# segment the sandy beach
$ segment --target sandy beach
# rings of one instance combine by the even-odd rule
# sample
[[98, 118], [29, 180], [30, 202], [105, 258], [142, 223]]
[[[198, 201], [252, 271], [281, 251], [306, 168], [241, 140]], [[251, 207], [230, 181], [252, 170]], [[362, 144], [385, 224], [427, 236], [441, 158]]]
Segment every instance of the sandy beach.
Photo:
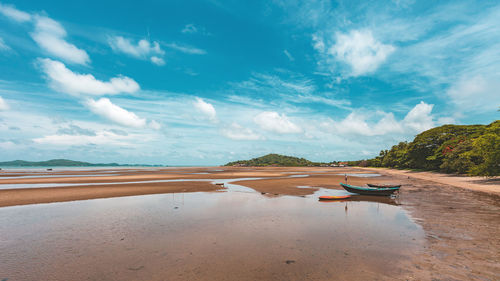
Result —
[[[284, 168], [279, 167], [261, 168], [245, 168], [225, 167], [221, 169], [213, 167], [207, 168], [159, 169], [154, 171], [146, 170], [147, 171], [126, 169], [118, 171], [114, 170], [100, 170], [98, 175], [95, 170], [83, 171], [59, 171], [35, 173], [20, 173], [5, 171], [0, 171], [0, 206], [7, 206], [27, 204], [57, 202], [111, 197], [150, 194], [209, 191], [215, 191], [221, 188], [214, 184], [218, 180], [235, 179], [234, 183], [250, 187], [257, 191], [277, 195], [301, 195], [312, 194], [318, 187], [331, 188], [339, 188], [338, 183], [344, 181], [344, 173], [363, 173], [359, 170], [352, 170], [310, 167]], [[362, 184], [367, 181], [358, 177], [349, 177], [349, 182], [353, 184]], [[390, 177], [377, 177], [378, 182], [386, 183], [390, 181]], [[31, 185], [44, 185], [48, 187], [32, 187]], [[300, 188], [296, 186], [310, 186], [310, 188]], [[173, 182], [156, 182], [158, 181], [175, 181]], [[207, 180], [202, 182], [198, 180]], [[75, 184], [79, 186], [71, 186]]]
[[375, 172], [385, 174], [403, 176], [429, 181], [452, 186], [487, 193], [500, 195], [500, 177], [494, 177], [488, 178], [484, 177], [447, 174], [432, 172], [418, 172], [406, 170], [402, 170], [383, 168], [359, 168], [369, 172]]
[[[202, 223], [199, 229], [187, 228], [184, 234], [172, 232], [170, 237], [185, 247], [191, 247], [193, 241], [200, 241], [198, 258], [191, 257], [178, 253], [171, 257], [171, 269], [166, 268], [155, 260], [128, 267], [124, 272], [118, 269], [119, 275], [103, 275], [110, 279], [135, 279], [162, 280], [168, 273], [172, 280], [211, 280], [215, 276], [220, 280], [232, 280], [227, 276], [238, 276], [238, 280], [251, 280], [263, 277], [280, 280], [303, 280], [307, 276], [316, 280], [429, 280], [500, 280], [500, 201], [498, 179], [478, 179], [427, 173], [380, 169], [312, 167], [289, 168], [273, 167], [262, 168], [242, 167], [193, 167], [193, 168], [94, 170], [72, 171], [29, 171], [1, 170], [0, 175], [0, 205], [9, 211], [24, 210], [22, 205], [28, 207], [38, 203], [63, 202], [101, 198], [127, 197], [122, 200], [140, 200], [141, 195], [154, 194], [163, 198], [169, 194], [189, 198], [198, 206], [198, 197], [222, 198], [235, 215], [243, 211], [237, 218], [221, 210], [207, 217], [207, 221], [218, 220], [214, 225]], [[321, 248], [328, 236], [317, 236], [317, 243], [303, 241], [304, 237], [294, 238], [301, 226], [291, 223], [298, 218], [290, 217], [288, 224], [274, 225], [291, 213], [299, 215], [305, 201], [314, 210], [329, 211], [325, 208], [335, 208], [339, 213], [353, 216], [364, 205], [368, 208], [386, 206], [387, 212], [402, 211], [408, 214], [410, 222], [423, 232], [421, 239], [416, 229], [402, 237], [393, 236], [385, 242], [393, 242], [394, 246], [386, 246], [383, 237], [390, 237], [388, 232], [377, 239], [375, 224], [365, 240], [364, 248], [385, 245], [370, 252], [354, 246], [364, 238], [360, 233], [357, 241], [342, 241], [336, 248], [346, 243], [354, 245], [350, 249], [335, 248], [328, 252]], [[359, 197], [350, 201], [322, 205], [314, 196], [320, 191], [344, 192], [337, 183], [343, 182], [346, 173], [350, 184], [361, 185], [368, 183], [398, 183], [403, 185], [398, 198], [387, 201]], [[359, 272], [345, 272], [335, 274], [318, 265], [326, 261], [348, 268], [360, 258], [365, 259], [364, 265], [359, 265]], [[201, 237], [205, 235], [222, 235], [228, 242], [223, 253], [207, 246], [217, 242]], [[217, 224], [222, 229], [231, 221], [243, 229], [235, 236], [226, 232], [220, 233], [212, 227]], [[151, 244], [128, 246], [137, 250], [137, 259], [143, 255], [155, 255]], [[260, 263], [255, 247], [260, 247], [272, 247], [274, 253]], [[53, 275], [40, 274], [58, 281], [65, 276], [71, 276], [71, 272], [54, 269]], [[9, 249], [4, 242], [4, 251], [9, 254], [12, 264], [18, 263], [17, 246]], [[0, 277], [29, 276], [39, 269], [35, 266], [19, 275], [12, 271]], [[105, 258], [96, 247], [95, 253], [104, 265], [112, 261], [111, 256]], [[226, 193], [237, 186], [248, 189], [250, 193]], [[382, 260], [391, 261], [390, 266], [376, 261], [379, 254], [387, 252]], [[159, 237], [151, 238], [156, 246], [169, 241]], [[228, 266], [228, 257], [234, 257], [240, 263]], [[12, 230], [2, 228], [2, 237], [9, 236]], [[67, 205], [42, 204], [43, 209]], [[76, 279], [91, 278], [83, 271]], [[395, 234], [404, 232], [396, 222]], [[239, 220], [247, 215], [254, 218], [246, 222]], [[152, 230], [143, 234], [147, 238], [158, 230]], [[332, 246], [344, 236], [335, 236]], [[119, 249], [102, 244], [112, 252]], [[182, 265], [175, 262], [175, 257], [183, 259]], [[307, 237], [315, 237], [318, 233], [310, 232]], [[215, 263], [207, 268], [207, 259]], [[309, 217], [302, 224], [313, 223]], [[225, 188], [215, 184], [225, 182]], [[288, 272], [284, 275], [274, 275], [279, 272]], [[258, 238], [259, 233], [269, 235]], [[126, 271], [133, 275], [120, 275]], [[142, 196], [151, 200], [157, 197]], [[281, 260], [278, 264], [272, 265], [275, 260]], [[266, 205], [258, 205], [263, 199]], [[109, 212], [113, 213], [118, 209], [112, 208]], [[280, 235], [284, 241], [276, 240]], [[308, 229], [313, 229], [318, 226], [312, 225]], [[373, 214], [366, 213], [367, 219]], [[296, 258], [286, 258], [287, 254]], [[248, 267], [257, 271], [247, 271]], [[175, 252], [178, 248], [169, 248]]]

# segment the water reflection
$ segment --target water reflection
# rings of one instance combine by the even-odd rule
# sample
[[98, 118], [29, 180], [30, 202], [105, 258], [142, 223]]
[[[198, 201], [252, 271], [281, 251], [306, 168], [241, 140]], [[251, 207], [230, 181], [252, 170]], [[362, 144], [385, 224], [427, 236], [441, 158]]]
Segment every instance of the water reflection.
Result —
[[[214, 192], [210, 193], [175, 193], [8, 207], [0, 209], [0, 251], [2, 255], [0, 266], [1, 278], [12, 280], [81, 280], [86, 279], [111, 280], [219, 280], [229, 277], [234, 280], [281, 279], [333, 279], [348, 280], [363, 279], [362, 272], [380, 276], [393, 273], [399, 260], [410, 255], [422, 240], [423, 232], [397, 204], [371, 200], [385, 200], [381, 198], [354, 196], [354, 200], [329, 204], [318, 203], [316, 194], [304, 197], [288, 196], [269, 198], [254, 192]], [[341, 191], [319, 189], [319, 193], [328, 191], [333, 193]]]
[[12, 179], [33, 178], [61, 178], [82, 177], [91, 177], [110, 176], [117, 176], [120, 174], [77, 174], [73, 175], [69, 174], [65, 174], [37, 175], [31, 175], [27, 176], [20, 174], [5, 174], [9, 176], [1, 176], [0, 179], [4, 180], [5, 179]]
[[356, 195], [352, 195], [351, 197], [343, 199], [335, 200], [320, 200], [320, 202], [324, 203], [355, 202], [371, 202], [385, 204], [397, 206], [400, 205], [399, 200], [400, 199], [396, 197], [382, 196], [378, 196]]
[[246, 192], [256, 192], [253, 189], [235, 184], [231, 184], [231, 182], [252, 180], [271, 179], [290, 178], [307, 177], [310, 175], [289, 175], [291, 176], [279, 177], [257, 177], [241, 178], [219, 179], [176, 179], [154, 180], [131, 181], [121, 182], [100, 182], [96, 183], [94, 182], [72, 183], [33, 183], [11, 184], [0, 184], [0, 189], [11, 189], [34, 188], [66, 187], [69, 186], [93, 186], [112, 185], [135, 184], [161, 183], [178, 182], [210, 182], [214, 184], [219, 183], [224, 183], [224, 186], [227, 187], [227, 191]]

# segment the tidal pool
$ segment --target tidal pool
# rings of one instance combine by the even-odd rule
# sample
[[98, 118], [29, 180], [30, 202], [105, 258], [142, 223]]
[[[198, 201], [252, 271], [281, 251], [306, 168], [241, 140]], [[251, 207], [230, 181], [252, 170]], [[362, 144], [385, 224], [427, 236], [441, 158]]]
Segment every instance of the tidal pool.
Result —
[[237, 192], [239, 187], [230, 185], [230, 192], [182, 193], [138, 196], [8, 207], [0, 208], [0, 280], [93, 280], [251, 280], [264, 279], [295, 280], [316, 279], [359, 280], [391, 278], [403, 269], [397, 266], [421, 248], [424, 232], [393, 199], [385, 198], [362, 197], [349, 201], [323, 203], [317, 201], [318, 194], [340, 193], [344, 191], [320, 189], [317, 194], [304, 197], [284, 196], [270, 198], [255, 192]]
[[[232, 182], [250, 180], [273, 179], [269, 177], [252, 177], [250, 178], [243, 178], [221, 179], [176, 179], [154, 180], [131, 181], [125, 182], [113, 182], [95, 183], [91, 182], [75, 183], [31, 183], [23, 184], [25, 183], [17, 184], [0, 184], [0, 190], [5, 189], [13, 189], [36, 188], [66, 187], [73, 186], [94, 186], [115, 185], [134, 184], [141, 183], [148, 184], [146, 183], [177, 182], [198, 182], [203, 181], [215, 183], [221, 183], [228, 184]], [[240, 191], [256, 192], [252, 188], [245, 187], [238, 185], [233, 184], [225, 187], [231, 187], [236, 188]], [[292, 175], [284, 177], [272, 177], [276, 179], [283, 178], [296, 178], [307, 177], [310, 175]], [[236, 190], [229, 190], [232, 191], [238, 191]]]

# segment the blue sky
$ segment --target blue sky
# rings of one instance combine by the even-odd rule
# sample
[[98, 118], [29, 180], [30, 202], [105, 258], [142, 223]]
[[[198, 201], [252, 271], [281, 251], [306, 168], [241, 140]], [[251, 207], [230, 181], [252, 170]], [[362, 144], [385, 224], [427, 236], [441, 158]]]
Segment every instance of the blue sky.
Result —
[[419, 132], [443, 124], [486, 124], [498, 119], [500, 102], [500, 4], [496, 1], [207, 1], [54, 1], [0, 1], [0, 160], [66, 158], [83, 161], [183, 165], [211, 165], [273, 153], [278, 153], [303, 157], [316, 161], [351, 160], [372, 157], [400, 141], [411, 140]]

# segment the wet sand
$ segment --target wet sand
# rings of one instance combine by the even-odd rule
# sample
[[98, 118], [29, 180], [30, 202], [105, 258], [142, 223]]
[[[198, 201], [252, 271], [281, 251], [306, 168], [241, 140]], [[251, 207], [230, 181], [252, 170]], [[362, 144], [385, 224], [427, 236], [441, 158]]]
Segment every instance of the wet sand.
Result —
[[490, 178], [475, 176], [475, 177], [460, 175], [446, 174], [434, 172], [418, 172], [407, 170], [402, 170], [383, 168], [359, 168], [369, 172], [383, 173], [381, 174], [404, 176], [438, 183], [458, 187], [481, 192], [500, 195], [500, 177], [490, 177]]
[[[261, 168], [206, 167], [146, 170], [55, 171], [50, 173], [13, 173], [5, 170], [0, 173], [0, 206], [4, 206], [147, 194], [155, 195], [0, 208], [0, 248], [9, 261], [0, 266], [0, 273], [8, 271], [10, 276], [0, 274], [0, 279], [15, 276], [40, 276], [55, 280], [64, 280], [63, 276], [74, 276], [73, 280], [93, 279], [146, 280], [253, 280], [257, 279], [284, 280], [500, 280], [500, 198], [495, 192], [499, 187], [496, 180], [474, 179], [474, 184], [489, 188], [481, 191], [459, 188], [463, 185], [445, 175], [433, 174], [431, 178], [386, 170], [369, 170], [354, 168], [283, 168], [275, 167]], [[370, 178], [349, 176], [348, 182], [355, 185], [370, 183], [403, 183], [399, 198], [387, 201], [358, 197], [346, 201], [326, 203], [317, 202], [315, 197], [320, 191], [346, 193], [337, 184], [344, 181], [344, 173], [380, 172], [383, 176]], [[221, 189], [214, 184], [218, 179], [234, 179], [233, 184], [249, 187], [263, 194], [214, 192]], [[40, 184], [90, 183], [97, 185], [18, 189], [2, 189], [1, 184]], [[100, 225], [93, 225], [92, 215], [85, 222], [75, 218], [86, 217], [95, 203], [111, 218], [95, 219]], [[13, 266], [26, 260], [19, 260], [19, 251], [24, 251], [20, 256], [35, 259], [24, 269]], [[185, 196], [190, 216], [171, 213], [184, 207], [179, 203]], [[72, 209], [84, 208], [76, 216], [63, 214], [65, 208]], [[49, 175], [42, 178], [14, 178], [23, 175]], [[68, 261], [56, 259], [57, 251], [63, 251]], [[187, 181], [175, 182], [147, 183], [152, 180], [179, 180]], [[34, 227], [46, 236], [40, 238], [31, 232]], [[399, 218], [396, 223], [387, 221], [396, 212]], [[77, 177], [72, 175], [95, 175], [99, 173], [114, 175]], [[9, 220], [11, 218], [27, 218], [25, 223]], [[398, 224], [416, 227], [412, 230], [399, 228]], [[385, 215], [373, 217], [374, 208]], [[136, 215], [128, 209], [141, 208]], [[369, 221], [383, 219], [373, 226]], [[40, 221], [38, 211], [47, 218]], [[43, 221], [54, 227], [44, 228]], [[122, 206], [123, 202], [133, 202], [128, 206]], [[38, 268], [37, 258], [44, 265]], [[124, 233], [134, 237], [121, 237]], [[370, 225], [366, 230], [361, 224]], [[333, 220], [325, 220], [331, 214]], [[96, 218], [103, 215], [95, 212]]]
[[[313, 194], [319, 187], [335, 189], [341, 189], [339, 183], [345, 180], [344, 176], [337, 173], [329, 173], [315, 174], [311, 173], [308, 177], [288, 178], [273, 178], [261, 180], [241, 181], [237, 181], [233, 183], [250, 187], [260, 192], [268, 194], [277, 195], [287, 194], [288, 195], [304, 195]], [[374, 182], [375, 180], [371, 178], [369, 179], [360, 177], [348, 176], [348, 183], [355, 185], [364, 185], [368, 182]], [[377, 177], [376, 181], [385, 183], [390, 182], [390, 177]]]
[[[406, 277], [410, 280], [500, 280], [500, 196], [498, 192], [500, 186], [495, 178], [468, 178], [436, 173], [403, 171], [399, 170], [362, 168], [366, 171], [377, 171], [403, 184], [400, 196], [402, 207], [408, 210], [418, 223], [425, 230], [426, 238], [424, 247], [419, 255], [415, 255], [407, 265], [410, 272]], [[476, 185], [470, 188], [466, 185], [472, 180]]]
[[[218, 180], [245, 178], [263, 178], [263, 180], [242, 181], [235, 183], [250, 187], [260, 192], [278, 195], [302, 195], [311, 194], [318, 188], [297, 188], [297, 186], [321, 186], [327, 188], [339, 188], [338, 183], [344, 180], [344, 176], [338, 173], [356, 172], [359, 170], [310, 167], [284, 168], [280, 167], [258, 168], [242, 168], [226, 167], [218, 169], [218, 167], [198, 168], [190, 168], [146, 170], [99, 170], [98, 173], [114, 173], [108, 176], [96, 175], [97, 170], [78, 171], [79, 176], [75, 176], [75, 171], [63, 171], [32, 173], [16, 173], [6, 170], [0, 172], [0, 195], [0, 206], [7, 206], [40, 203], [61, 202], [66, 201], [149, 194], [207, 191], [214, 191], [221, 188], [213, 184]], [[363, 184], [364, 178], [353, 177], [349, 176], [349, 182], [355, 184]], [[149, 182], [148, 181], [168, 181], [183, 180], [182, 182]], [[48, 185], [48, 187], [38, 188], [40, 184]], [[381, 176], [379, 180], [389, 179]], [[208, 180], [205, 182], [197, 182], [197, 180]], [[69, 186], [72, 184], [81, 184], [78, 186]]]
[[73, 187], [72, 186], [64, 187], [32, 188], [14, 189], [0, 190], [0, 207], [41, 203], [63, 202], [68, 201], [93, 199], [102, 198], [116, 197], [137, 195], [169, 193], [194, 192], [203, 191], [215, 191], [221, 188], [208, 182], [198, 182], [189, 181], [185, 182], [178, 182], [152, 183], [109, 185], [85, 185]]

